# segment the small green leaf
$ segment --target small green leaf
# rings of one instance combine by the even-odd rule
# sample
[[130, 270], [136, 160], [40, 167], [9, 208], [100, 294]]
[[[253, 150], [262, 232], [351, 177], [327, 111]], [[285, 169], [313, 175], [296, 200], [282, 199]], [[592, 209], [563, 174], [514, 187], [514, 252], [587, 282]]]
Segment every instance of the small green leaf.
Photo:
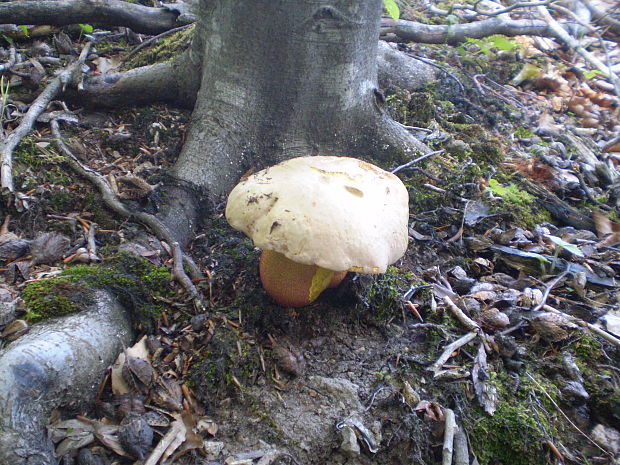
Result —
[[7, 41], [10, 45], [14, 45], [14, 40], [10, 37], [3, 34], [2, 33], [2, 38]]
[[93, 32], [94, 30], [93, 26], [89, 24], [79, 24], [80, 27], [84, 33], [89, 34]]
[[499, 35], [494, 36], [489, 38], [490, 41], [493, 47], [504, 51], [508, 51], [512, 50], [517, 47], [514, 41], [510, 40], [503, 36]]
[[600, 76], [605, 76], [603, 75], [605, 74], [598, 70], [590, 70], [583, 73], [585, 78], [585, 79], [589, 80], [595, 77]]
[[400, 15], [400, 10], [395, 0], [384, 0], [384, 7], [387, 12], [391, 18], [395, 21], [399, 19]]
[[554, 243], [559, 247], [568, 251], [574, 255], [581, 257], [585, 257], [583, 253], [579, 248], [579, 247], [573, 244], [567, 242], [560, 238], [559, 237], [547, 234], [545, 237], [550, 240]]
[[25, 25], [20, 25], [19, 27], [22, 31], [27, 38], [29, 35], [28, 27]]

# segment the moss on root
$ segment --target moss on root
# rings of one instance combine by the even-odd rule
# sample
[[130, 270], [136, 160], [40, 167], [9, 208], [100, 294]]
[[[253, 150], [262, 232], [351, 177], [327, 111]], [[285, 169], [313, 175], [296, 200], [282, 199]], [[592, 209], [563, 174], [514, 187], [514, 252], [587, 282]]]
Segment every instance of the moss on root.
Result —
[[89, 289], [106, 289], [115, 294], [124, 306], [132, 310], [132, 318], [136, 326], [147, 327], [161, 314], [162, 306], [153, 300], [153, 296], [170, 297], [174, 294], [170, 284], [170, 271], [165, 267], [158, 267], [144, 259], [129, 253], [119, 253], [96, 265], [78, 265], [65, 269], [59, 276], [30, 283], [24, 288], [23, 297], [27, 310], [26, 318], [32, 323], [48, 318], [68, 314], [81, 310], [93, 300]]
[[144, 66], [167, 61], [179, 55], [183, 50], [189, 46], [195, 26], [193, 25], [162, 39], [154, 46], [143, 51], [137, 54], [125, 64], [123, 70]]

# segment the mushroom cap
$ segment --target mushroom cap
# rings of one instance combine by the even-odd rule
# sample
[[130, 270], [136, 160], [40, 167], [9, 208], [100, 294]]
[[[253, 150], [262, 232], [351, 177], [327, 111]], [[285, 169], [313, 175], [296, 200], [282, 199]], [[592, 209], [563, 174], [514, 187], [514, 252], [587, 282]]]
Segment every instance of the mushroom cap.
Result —
[[327, 156], [309, 156], [290, 159], [254, 174], [241, 181], [230, 193], [226, 209], [226, 218], [232, 227], [243, 232], [251, 238], [256, 246], [281, 253], [291, 260], [301, 264], [314, 265], [334, 271], [350, 270], [366, 273], [382, 273], [405, 253], [408, 243], [408, 192], [398, 177], [371, 164], [354, 158]]

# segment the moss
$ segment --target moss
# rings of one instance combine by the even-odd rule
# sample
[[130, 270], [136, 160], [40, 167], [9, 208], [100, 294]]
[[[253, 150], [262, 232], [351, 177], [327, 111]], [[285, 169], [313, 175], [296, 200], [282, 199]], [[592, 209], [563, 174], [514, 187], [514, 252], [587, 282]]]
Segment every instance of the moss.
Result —
[[[545, 441], [553, 439], [561, 427], [563, 417], [550, 413], [556, 410], [547, 395], [557, 403], [561, 397], [558, 387], [543, 376], [534, 372], [530, 373], [532, 377], [521, 375], [516, 383], [503, 371], [500, 375], [491, 374], [491, 380], [498, 390], [499, 399], [494, 416], [487, 416], [478, 406], [472, 410], [476, 417], [472, 423], [472, 435], [477, 439], [473, 443], [474, 450], [481, 465], [525, 465], [550, 463], [548, 450], [545, 445]], [[514, 392], [512, 386], [518, 386], [518, 390]]]
[[22, 189], [28, 190], [40, 186], [42, 182], [52, 184], [66, 186], [72, 183], [72, 179], [63, 165], [65, 161], [64, 157], [54, 152], [50, 146], [46, 145], [37, 145], [37, 139], [33, 137], [26, 137], [20, 143], [14, 154], [14, 163], [13, 167], [16, 184], [21, 186]]
[[529, 129], [522, 127], [518, 127], [514, 132], [514, 136], [518, 138], [530, 138], [534, 137], [534, 133]]
[[509, 209], [518, 223], [530, 229], [539, 224], [545, 222], [553, 222], [553, 219], [548, 211], [542, 207], [535, 197], [519, 187], [515, 184], [501, 185], [496, 179], [490, 179], [488, 188], [493, 194], [502, 197], [502, 203], [493, 205], [493, 211], [499, 213], [504, 212]]
[[495, 141], [485, 141], [472, 144], [472, 157], [475, 162], [496, 166], [504, 160], [504, 153], [499, 143]]
[[580, 361], [587, 365], [599, 360], [603, 355], [602, 345], [598, 340], [588, 333], [582, 333], [580, 337], [569, 345], [568, 349], [574, 353], [578, 362]]
[[400, 270], [393, 266], [389, 266], [384, 274], [379, 275], [374, 278], [366, 294], [367, 301], [367, 305], [371, 308], [374, 318], [381, 321], [387, 321], [395, 317], [402, 315], [402, 297], [410, 287], [414, 279], [413, 274], [410, 272]]
[[189, 377], [198, 390], [200, 397], [207, 399], [220, 395], [225, 396], [244, 388], [254, 376], [256, 371], [260, 365], [257, 350], [240, 331], [221, 325], [214, 333], [208, 344], [201, 350], [200, 359], [193, 364]]
[[124, 65], [123, 70], [167, 61], [177, 56], [189, 45], [195, 26], [193, 25], [187, 28], [162, 39], [153, 47], [145, 50], [137, 54]]
[[411, 93], [402, 89], [390, 88], [385, 90], [385, 95], [388, 111], [394, 120], [406, 125], [419, 126], [426, 127], [435, 115], [435, 110], [433, 98], [431, 92], [415, 92]]
[[22, 296], [27, 309], [25, 319], [30, 323], [34, 323], [51, 317], [65, 315], [79, 311], [83, 305], [90, 303], [86, 289], [81, 285], [69, 279], [58, 277], [38, 281], [28, 284], [23, 291]]
[[[132, 309], [132, 318], [136, 326], [150, 326], [153, 320], [160, 316], [162, 306], [153, 300], [153, 296], [172, 297], [174, 292], [170, 285], [170, 271], [165, 267], [158, 267], [144, 259], [129, 253], [118, 253], [98, 265], [78, 265], [66, 269], [57, 277], [28, 284], [24, 290], [24, 300], [32, 322], [45, 318], [71, 313], [82, 309], [87, 301], [87, 288], [107, 289], [116, 295], [124, 306]], [[67, 292], [61, 292], [64, 288]]]
[[509, 402], [501, 402], [493, 417], [485, 417], [475, 425], [473, 434], [476, 439], [473, 444], [476, 454], [481, 465], [527, 465], [547, 463], [547, 454], [543, 447], [543, 443], [546, 437], [540, 428], [539, 419], [535, 418], [524, 404]]

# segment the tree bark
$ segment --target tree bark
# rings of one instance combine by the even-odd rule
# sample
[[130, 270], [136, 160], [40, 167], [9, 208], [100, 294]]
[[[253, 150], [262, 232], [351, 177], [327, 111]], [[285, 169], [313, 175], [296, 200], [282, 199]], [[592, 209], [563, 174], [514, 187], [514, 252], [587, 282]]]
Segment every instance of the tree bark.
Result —
[[54, 454], [54, 447], [47, 435], [46, 428], [50, 414], [55, 408], [79, 409], [93, 399], [104, 374], [122, 349], [131, 343], [132, 333], [127, 315], [116, 300], [105, 291], [94, 291], [95, 303], [83, 312], [33, 326], [29, 332], [0, 352], [0, 464], [52, 465], [57, 463]]
[[377, 41], [382, 0], [342, 0], [335, 6], [331, 1], [285, 0], [202, 0], [199, 23], [204, 46], [202, 81], [186, 142], [172, 173], [178, 178], [207, 190], [211, 199], [226, 194], [246, 170], [266, 166], [296, 156], [321, 154], [380, 157], [420, 151], [427, 149], [388, 117], [377, 97]]

